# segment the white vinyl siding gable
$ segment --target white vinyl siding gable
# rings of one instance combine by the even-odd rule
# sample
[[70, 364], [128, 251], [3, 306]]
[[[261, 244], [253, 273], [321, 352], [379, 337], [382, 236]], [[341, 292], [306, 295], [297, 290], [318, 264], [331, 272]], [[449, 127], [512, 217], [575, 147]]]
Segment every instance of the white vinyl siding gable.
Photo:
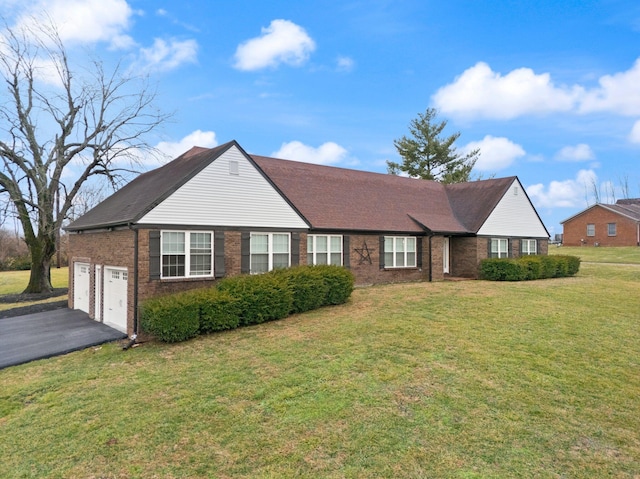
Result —
[[494, 209], [480, 229], [477, 234], [483, 236], [529, 237], [530, 238], [547, 238], [548, 234], [544, 226], [518, 180], [514, 180], [513, 184], [509, 188]]
[[243, 227], [287, 228], [307, 228], [307, 224], [236, 146], [233, 146], [139, 220], [139, 224], [187, 225], [202, 226], [209, 225]]

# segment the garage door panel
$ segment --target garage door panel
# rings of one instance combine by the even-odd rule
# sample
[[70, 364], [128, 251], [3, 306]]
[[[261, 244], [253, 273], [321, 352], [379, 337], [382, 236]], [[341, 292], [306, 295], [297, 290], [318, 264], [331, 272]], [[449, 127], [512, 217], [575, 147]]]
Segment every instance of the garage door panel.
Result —
[[90, 286], [90, 265], [86, 263], [74, 263], [74, 277], [73, 281], [74, 289], [74, 309], [81, 310], [89, 314], [90, 298], [89, 292]]
[[128, 286], [128, 272], [126, 269], [110, 267], [105, 267], [104, 296], [103, 300], [104, 304], [104, 323], [121, 331], [127, 332], [127, 316], [128, 304], [127, 300]]

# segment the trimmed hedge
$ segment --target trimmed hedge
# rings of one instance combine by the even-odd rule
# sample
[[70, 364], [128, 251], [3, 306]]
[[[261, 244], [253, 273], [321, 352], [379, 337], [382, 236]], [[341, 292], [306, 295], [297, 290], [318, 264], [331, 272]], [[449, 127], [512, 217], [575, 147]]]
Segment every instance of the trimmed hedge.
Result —
[[530, 256], [524, 256], [517, 258], [491, 258], [482, 260], [479, 267], [480, 271], [480, 278], [495, 281], [517, 281], [574, 276], [579, 271], [580, 261], [579, 257], [564, 255], [556, 255], [552, 256], [542, 255], [534, 255]]
[[141, 305], [140, 312], [141, 328], [164, 342], [178, 342], [193, 338], [198, 335], [200, 327], [200, 309], [197, 301], [194, 296], [186, 293], [180, 293], [151, 299], [146, 301]]
[[293, 302], [292, 313], [299, 313], [315, 309], [324, 306], [342, 304], [348, 300], [354, 288], [355, 279], [353, 273], [345, 268], [333, 265], [316, 265], [314, 266], [301, 266], [272, 271], [270, 274], [284, 278], [287, 282], [293, 294]]
[[219, 291], [225, 291], [237, 300], [241, 325], [257, 324], [273, 320], [281, 319], [289, 315], [293, 306], [293, 294], [286, 279], [282, 275], [263, 274], [261, 275], [245, 275], [226, 278], [220, 281], [217, 286]]
[[237, 328], [240, 323], [240, 310], [238, 300], [230, 295], [228, 292], [220, 291], [214, 288], [194, 290], [184, 294], [192, 295], [199, 306], [200, 318], [200, 333], [208, 333]]
[[349, 298], [354, 289], [355, 277], [351, 271], [343, 267], [331, 265], [318, 265], [312, 267], [323, 277], [328, 289], [326, 298], [323, 305], [336, 305], [345, 303]]
[[258, 275], [245, 275], [222, 279], [214, 288], [194, 290], [148, 300], [141, 305], [140, 314], [142, 330], [166, 342], [176, 342], [192, 338], [198, 334], [236, 328], [241, 325], [258, 324], [267, 321], [281, 319], [292, 313], [304, 312], [327, 305], [340, 304], [347, 301], [354, 287], [354, 276], [349, 270], [336, 266], [300, 266]]
[[294, 314], [308, 311], [319, 308], [325, 305], [329, 287], [322, 275], [321, 271], [315, 267], [301, 266], [284, 269], [279, 269], [271, 272], [270, 274], [283, 279], [287, 284], [292, 294], [292, 307], [290, 313]]

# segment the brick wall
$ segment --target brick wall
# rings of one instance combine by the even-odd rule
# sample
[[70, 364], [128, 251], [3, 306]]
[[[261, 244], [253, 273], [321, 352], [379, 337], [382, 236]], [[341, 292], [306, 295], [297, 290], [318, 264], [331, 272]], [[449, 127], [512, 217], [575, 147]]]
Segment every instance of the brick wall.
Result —
[[[69, 249], [72, 255], [69, 271], [69, 306], [73, 309], [73, 262], [90, 263], [90, 317], [95, 318], [96, 309], [101, 305], [95, 305], [95, 266], [112, 267], [124, 267], [128, 269], [128, 308], [127, 315], [128, 333], [133, 334], [135, 273], [134, 262], [134, 252], [135, 233], [132, 229], [78, 234], [70, 234], [69, 239]], [[439, 236], [417, 238], [422, 244], [422, 268], [380, 268], [380, 235], [350, 235], [350, 269], [354, 274], [358, 285], [430, 280], [429, 268], [433, 282], [443, 280], [443, 237]], [[138, 230], [138, 303], [152, 297], [215, 284], [215, 278], [195, 279], [151, 279], [149, 268], [149, 230]], [[478, 262], [487, 256], [489, 238], [465, 237], [451, 237], [450, 242], [450, 276], [477, 278]], [[234, 276], [241, 273], [241, 231], [225, 231], [225, 276]], [[300, 237], [300, 264], [307, 264], [307, 235], [303, 233]], [[539, 241], [540, 254], [547, 254], [547, 241]], [[515, 251], [519, 251], [519, 243], [515, 239], [512, 244]]]
[[[423, 268], [410, 268], [380, 269], [380, 254], [379, 235], [371, 235], [361, 234], [359, 235], [350, 235], [350, 269], [354, 273], [357, 285], [427, 280], [428, 278], [428, 246], [423, 248]], [[418, 240], [424, 242], [425, 238], [418, 238]]]
[[[563, 244], [567, 246], [594, 246], [596, 242], [601, 246], [638, 246], [638, 227], [636, 222], [623, 216], [613, 213], [598, 205], [596, 205], [570, 220], [565, 222], [563, 226]], [[616, 236], [608, 236], [608, 223], [616, 223]], [[595, 224], [595, 236], [587, 236], [587, 224]]]
[[478, 256], [487, 257], [487, 239], [475, 237], [452, 237], [450, 241], [450, 275], [454, 277], [467, 278], [478, 278], [478, 264], [481, 258]]
[[[128, 334], [133, 334], [132, 322], [134, 307], [134, 280], [133, 276], [134, 266], [134, 243], [135, 233], [131, 230], [119, 230], [115, 231], [87, 232], [80, 234], [69, 234], [69, 241], [69, 287], [68, 304], [70, 308], [74, 308], [74, 285], [73, 281], [74, 263], [81, 262], [90, 264], [90, 284], [89, 317], [96, 318], [96, 309], [102, 306], [95, 304], [95, 265], [102, 265], [108, 267], [124, 267], [128, 269], [127, 299], [128, 307], [127, 314]], [[99, 297], [104, 298], [103, 293]]]

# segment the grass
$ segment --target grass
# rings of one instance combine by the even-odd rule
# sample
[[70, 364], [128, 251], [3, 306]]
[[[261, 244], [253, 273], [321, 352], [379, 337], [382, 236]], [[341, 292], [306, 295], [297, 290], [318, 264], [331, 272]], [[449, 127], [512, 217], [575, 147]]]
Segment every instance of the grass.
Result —
[[640, 330], [638, 326], [640, 266], [592, 264], [583, 264], [578, 277], [521, 283], [495, 283], [480, 281], [402, 284], [357, 289], [347, 305], [320, 310], [279, 321], [203, 337], [175, 345], [149, 343], [125, 352], [113, 344], [0, 371], [0, 477], [173, 478], [191, 477], [456, 478], [538, 477], [543, 478], [637, 478], [640, 465]]
[[549, 254], [566, 254], [580, 257], [582, 261], [587, 262], [626, 264], [640, 264], [640, 247], [635, 246], [627, 247], [568, 247], [564, 246], [558, 247], [553, 245], [549, 245]]
[[[19, 294], [28, 286], [30, 271], [4, 271], [0, 273], [0, 296], [11, 294]], [[62, 268], [51, 268], [51, 280], [54, 288], [68, 288], [68, 267]], [[38, 301], [31, 302], [11, 303], [0, 303], [0, 311], [12, 308], [18, 306], [25, 306], [47, 302], [64, 300], [68, 297], [65, 295]]]

